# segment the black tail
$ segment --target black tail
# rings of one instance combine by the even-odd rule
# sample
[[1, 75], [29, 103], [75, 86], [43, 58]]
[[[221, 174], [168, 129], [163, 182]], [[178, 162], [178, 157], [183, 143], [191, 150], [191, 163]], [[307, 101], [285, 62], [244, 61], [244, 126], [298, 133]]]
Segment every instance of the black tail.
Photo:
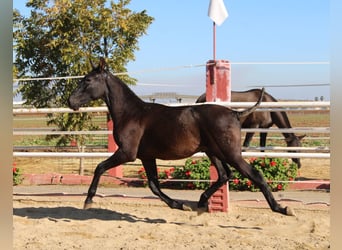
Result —
[[236, 111], [239, 118], [242, 117], [246, 116], [250, 114], [256, 110], [256, 109], [260, 104], [263, 98], [265, 90], [265, 88], [263, 88], [262, 87], [260, 96], [256, 104], [253, 106], [243, 111]]

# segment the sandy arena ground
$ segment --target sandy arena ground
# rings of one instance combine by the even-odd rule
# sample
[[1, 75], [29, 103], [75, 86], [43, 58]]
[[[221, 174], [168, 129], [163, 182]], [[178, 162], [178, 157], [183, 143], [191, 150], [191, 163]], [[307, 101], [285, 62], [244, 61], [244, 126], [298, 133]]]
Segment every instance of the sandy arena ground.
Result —
[[[227, 213], [206, 213], [198, 215], [196, 211], [190, 212], [171, 209], [158, 199], [152, 198], [95, 197], [95, 204], [91, 210], [82, 210], [84, 197], [81, 192], [86, 192], [88, 187], [84, 185], [78, 195], [62, 196], [23, 196], [13, 195], [13, 221], [14, 249], [76, 249], [93, 250], [98, 248], [102, 250], [113, 249], [180, 249], [259, 249], [263, 250], [272, 249], [296, 249], [300, 250], [311, 249], [329, 249], [330, 243], [330, 206], [326, 204], [314, 203], [314, 204], [290, 201], [280, 201], [284, 205], [289, 205], [295, 209], [296, 217], [285, 216], [272, 212], [265, 201], [234, 201], [229, 203], [231, 210]], [[303, 159], [303, 166], [300, 170], [300, 177], [306, 179], [330, 179], [330, 160], [315, 160]], [[199, 199], [190, 195], [190, 198], [177, 198], [193, 201]], [[153, 195], [147, 188], [148, 195]], [[259, 195], [252, 193], [254, 198]], [[75, 190], [74, 186], [69, 190]]]
[[[97, 248], [106, 249], [229, 249], [296, 249], [300, 250], [309, 249], [329, 249], [330, 241], [330, 206], [322, 203], [305, 203], [288, 200], [280, 201], [282, 205], [288, 205], [295, 209], [296, 217], [290, 216], [285, 216], [272, 212], [265, 201], [255, 201], [251, 200], [230, 202], [230, 212], [206, 213], [198, 215], [196, 211], [183, 211], [171, 209], [158, 199], [153, 198], [95, 197], [95, 203], [92, 209], [82, 210], [84, 196], [75, 195], [63, 196], [20, 196], [14, 195], [13, 209], [14, 249], [87, 249], [92, 250]], [[255, 193], [255, 197], [261, 194]], [[198, 200], [195, 196], [192, 200]]]

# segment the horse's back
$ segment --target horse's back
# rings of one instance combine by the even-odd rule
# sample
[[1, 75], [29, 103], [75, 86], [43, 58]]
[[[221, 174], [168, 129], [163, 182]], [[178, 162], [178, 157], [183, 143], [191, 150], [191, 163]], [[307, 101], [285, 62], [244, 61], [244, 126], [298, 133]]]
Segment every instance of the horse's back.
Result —
[[[261, 94], [261, 90], [259, 89], [250, 89], [252, 90], [244, 91], [231, 91], [231, 101], [234, 102], [254, 102], [258, 101]], [[262, 99], [262, 102], [267, 102], [276, 101], [276, 99], [266, 92], [264, 92], [264, 95]]]
[[[234, 102], [256, 102], [258, 101], [261, 94], [261, 90], [259, 89], [249, 89], [251, 90], [243, 91], [231, 91], [231, 101]], [[277, 101], [275, 98], [268, 93], [266, 92], [264, 92], [264, 96], [263, 97], [262, 102], [268, 102]], [[206, 93], [203, 93], [196, 101], [196, 103], [201, 103], [206, 102]]]

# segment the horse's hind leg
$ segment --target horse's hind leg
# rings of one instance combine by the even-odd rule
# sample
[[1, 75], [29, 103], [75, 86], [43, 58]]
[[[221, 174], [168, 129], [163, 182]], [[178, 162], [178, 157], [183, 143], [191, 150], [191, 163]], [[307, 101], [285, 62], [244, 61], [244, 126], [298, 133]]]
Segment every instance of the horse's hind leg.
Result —
[[145, 169], [148, 180], [149, 188], [150, 186], [151, 191], [166, 203], [169, 207], [178, 209], [185, 210], [183, 204], [179, 202], [172, 199], [165, 194], [160, 189], [158, 178], [157, 168], [155, 159], [151, 160], [142, 160], [143, 165]]
[[274, 198], [270, 188], [269, 187], [266, 182], [261, 173], [256, 169], [252, 167], [241, 157], [239, 157], [236, 161], [231, 164], [233, 166], [244, 176], [250, 179], [256, 186], [260, 188], [260, 189], [267, 201], [272, 211], [287, 215], [294, 215], [290, 208], [286, 207], [284, 208], [280, 206]]
[[210, 156], [211, 163], [215, 166], [218, 174], [218, 178], [216, 182], [215, 182], [207, 189], [202, 194], [198, 203], [198, 207], [199, 209], [203, 209], [207, 207], [207, 203], [209, 198], [223, 185], [229, 180], [229, 177], [231, 172], [228, 166], [226, 166], [226, 163], [221, 161], [217, 158], [212, 156]]

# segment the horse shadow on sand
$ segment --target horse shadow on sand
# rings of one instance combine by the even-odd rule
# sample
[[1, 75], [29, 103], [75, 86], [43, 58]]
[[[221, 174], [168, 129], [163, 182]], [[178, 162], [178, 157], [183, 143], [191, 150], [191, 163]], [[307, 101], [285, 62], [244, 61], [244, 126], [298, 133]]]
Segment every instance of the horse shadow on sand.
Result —
[[[25, 218], [38, 220], [41, 219], [47, 219], [51, 221], [57, 222], [59, 221], [70, 222], [74, 220], [78, 221], [82, 221], [94, 219], [106, 221], [126, 221], [130, 223], [134, 223], [141, 222], [151, 224], [166, 224], [164, 223], [179, 225], [179, 226], [184, 225], [201, 226], [205, 225], [201, 223], [185, 222], [177, 222], [167, 221], [164, 219], [157, 218], [139, 217], [135, 215], [127, 213], [122, 213], [108, 209], [98, 208], [82, 209], [74, 207], [68, 206], [63, 206], [61, 207], [33, 207], [13, 208], [13, 215]], [[240, 230], [263, 230], [259, 227], [249, 226], [225, 225], [217, 225], [222, 228], [228, 228]], [[204, 212], [197, 211], [197, 202], [193, 201], [177, 200], [183, 202], [190, 208], [199, 215]], [[189, 211], [184, 211], [185, 214]]]
[[[63, 206], [59, 207], [33, 207], [13, 208], [13, 215], [23, 217], [30, 219], [37, 219], [37, 220], [46, 218], [52, 221], [56, 221], [60, 220], [65, 221], [78, 220], [80, 221], [94, 219], [100, 220], [121, 221], [126, 221], [132, 223], [139, 222], [143, 222], [152, 224], [157, 223], [167, 223], [166, 219], [158, 219], [160, 218], [153, 219], [145, 217], [146, 218], [141, 218], [135, 215], [127, 213], [122, 213], [108, 209], [98, 208], [81, 209], [79, 208], [68, 206]], [[183, 201], [182, 202], [186, 203], [193, 211], [196, 210], [197, 203], [193, 201]]]
[[166, 223], [166, 220], [162, 219], [141, 218], [135, 215], [127, 213], [122, 213], [115, 211], [107, 209], [99, 208], [91, 208], [86, 210], [68, 206], [63, 206], [61, 207], [31, 207], [17, 208], [13, 208], [13, 215], [23, 217], [30, 219], [37, 219], [37, 220], [46, 218], [52, 221], [58, 222], [59, 220], [64, 221], [69, 221], [76, 220], [81, 221], [94, 219], [108, 221], [126, 221], [131, 223], [142, 222], [153, 224], [156, 223]]

